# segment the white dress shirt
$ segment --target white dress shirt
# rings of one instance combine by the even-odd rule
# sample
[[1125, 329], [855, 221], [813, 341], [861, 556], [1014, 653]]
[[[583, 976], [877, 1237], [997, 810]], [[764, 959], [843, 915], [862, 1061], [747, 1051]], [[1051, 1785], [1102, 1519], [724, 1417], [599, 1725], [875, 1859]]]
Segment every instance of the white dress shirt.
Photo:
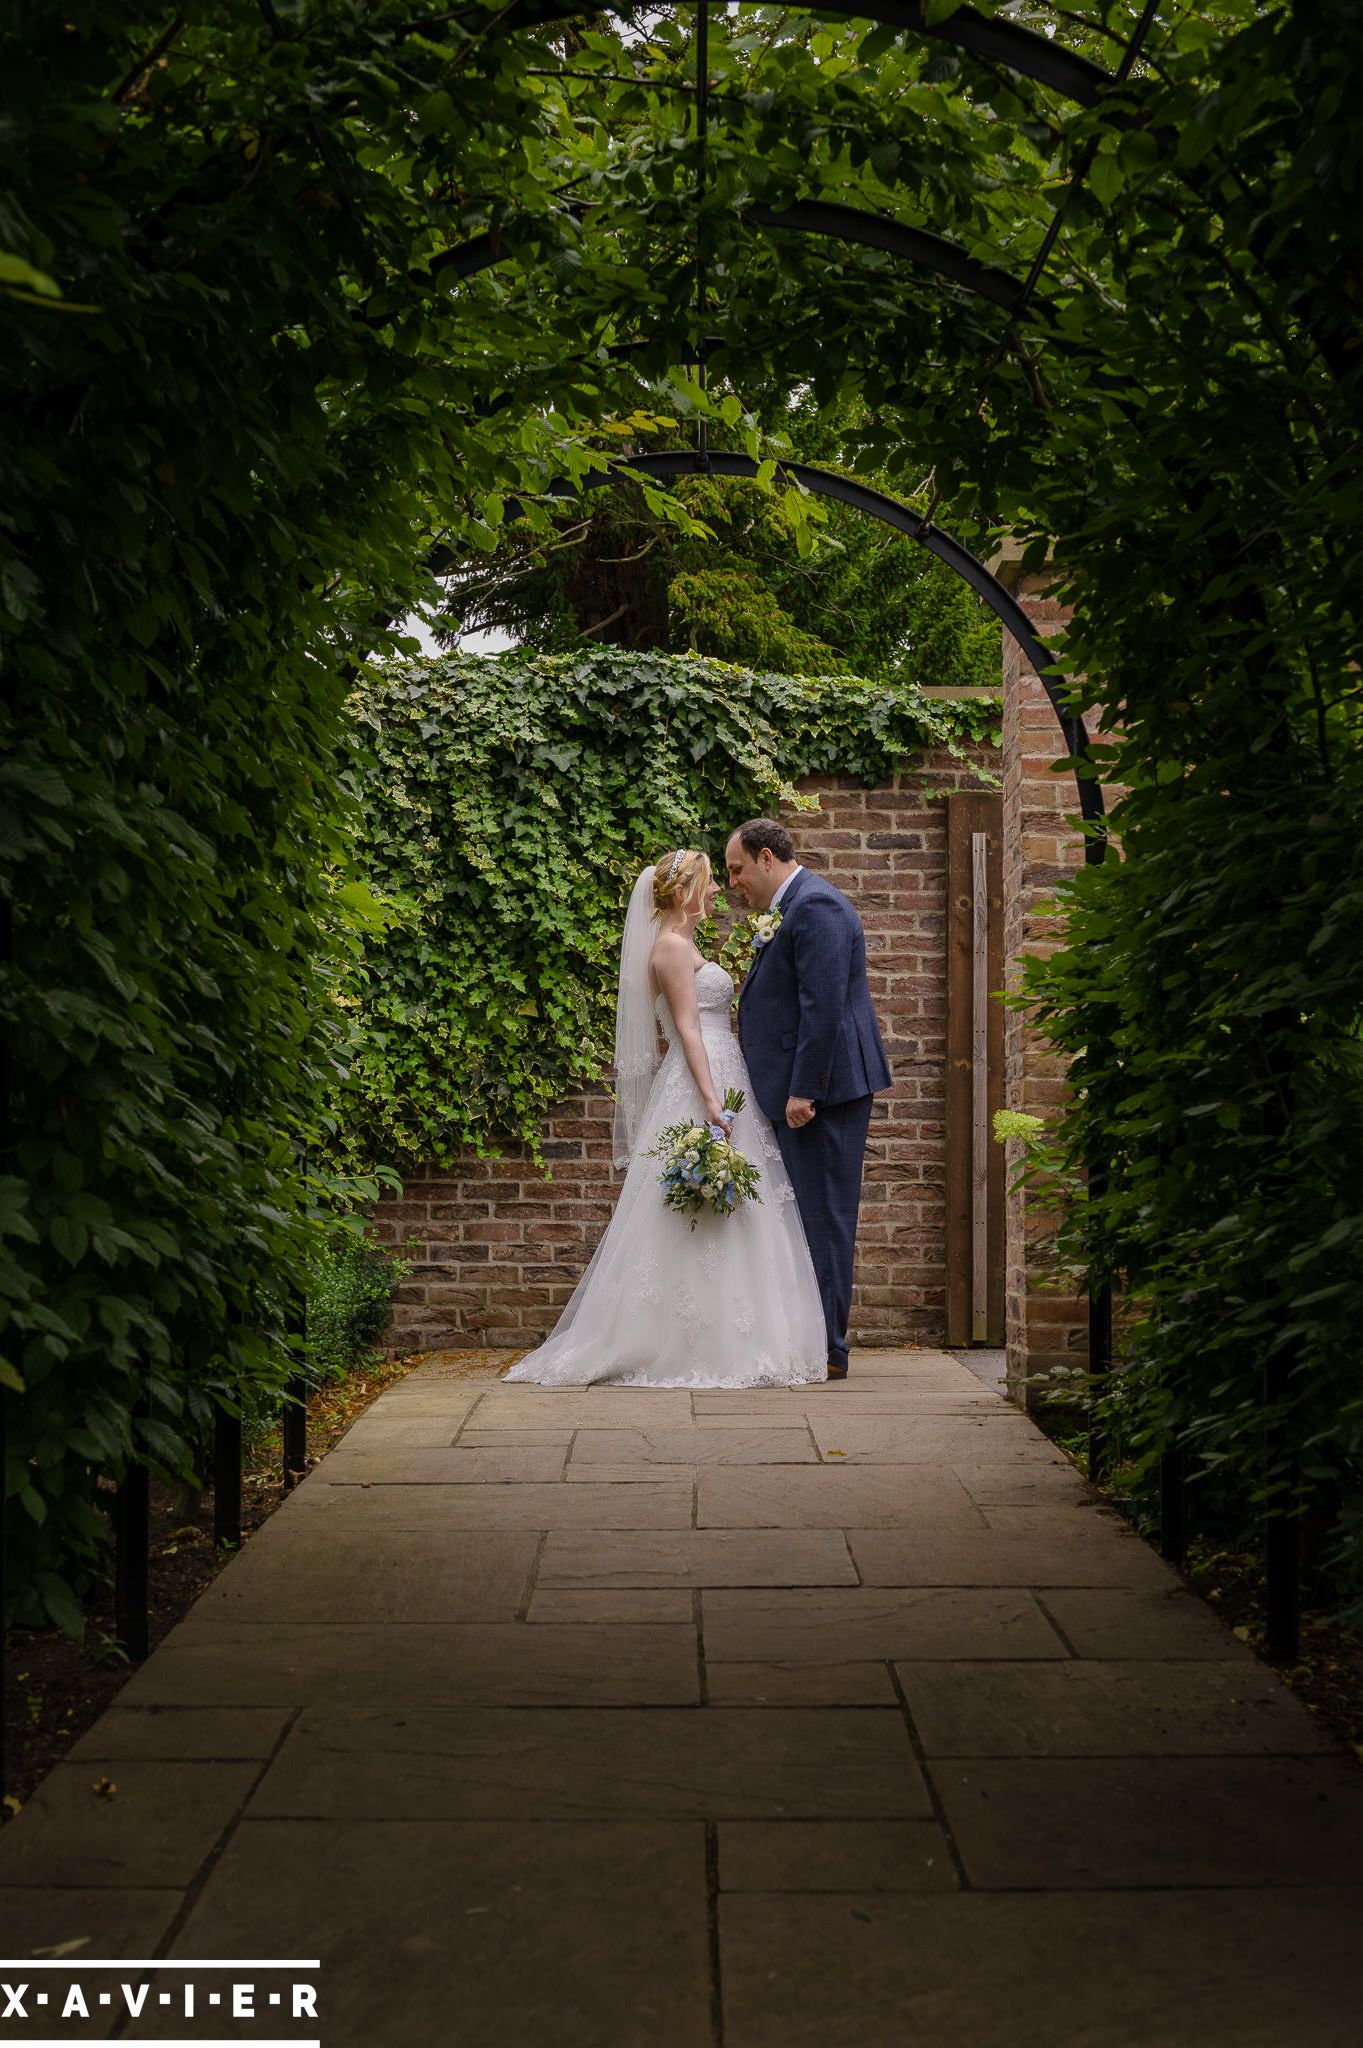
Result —
[[782, 898], [796, 877], [803, 872], [802, 864], [797, 863], [791, 874], [785, 877], [773, 895], [769, 908], [773, 910], [779, 908]]

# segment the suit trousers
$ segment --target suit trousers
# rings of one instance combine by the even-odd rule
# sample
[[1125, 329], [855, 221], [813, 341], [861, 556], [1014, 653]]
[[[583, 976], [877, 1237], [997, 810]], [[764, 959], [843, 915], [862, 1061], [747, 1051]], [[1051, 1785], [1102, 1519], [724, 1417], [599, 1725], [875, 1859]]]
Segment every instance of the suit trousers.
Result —
[[855, 1238], [866, 1143], [874, 1097], [870, 1094], [831, 1107], [818, 1107], [812, 1121], [797, 1130], [780, 1121], [773, 1126], [793, 1188], [816, 1274], [824, 1310], [830, 1363], [846, 1366]]

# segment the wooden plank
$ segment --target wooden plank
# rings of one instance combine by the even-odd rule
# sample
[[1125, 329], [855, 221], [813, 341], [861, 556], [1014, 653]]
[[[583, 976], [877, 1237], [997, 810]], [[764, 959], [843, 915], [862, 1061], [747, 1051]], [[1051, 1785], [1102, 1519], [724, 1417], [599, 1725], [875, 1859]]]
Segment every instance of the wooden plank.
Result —
[[988, 990], [988, 1050], [989, 1196], [987, 1238], [987, 1298], [986, 1343], [999, 1348], [1006, 1342], [1006, 1169], [1004, 1147], [992, 1138], [994, 1114], [1005, 1106], [1005, 1006], [999, 997], [1005, 986], [1003, 875], [1003, 807], [1001, 794], [986, 797], [991, 821], [988, 828], [988, 898], [989, 908], [987, 978]]
[[987, 946], [989, 919], [987, 858], [988, 832], [976, 829], [971, 833], [972, 987], [971, 1146], [971, 1342], [984, 1343], [988, 1340], [988, 1222], [990, 1203], [988, 1087], [989, 1083]]
[[971, 1315], [970, 1122], [971, 1044], [971, 908], [970, 833], [974, 821], [972, 795], [955, 791], [948, 797], [946, 1073], [945, 1077], [946, 1343], [961, 1346], [970, 1343]]
[[[993, 1136], [993, 1112], [1004, 1105], [1004, 1009], [996, 994], [1004, 985], [1002, 878], [1002, 799], [997, 793], [954, 791], [948, 799], [947, 928], [947, 1053], [945, 1082], [946, 1342], [953, 1345], [1003, 1344], [1005, 1323], [1004, 1155]], [[975, 834], [984, 836], [983, 885], [977, 933], [975, 852], [972, 843]]]

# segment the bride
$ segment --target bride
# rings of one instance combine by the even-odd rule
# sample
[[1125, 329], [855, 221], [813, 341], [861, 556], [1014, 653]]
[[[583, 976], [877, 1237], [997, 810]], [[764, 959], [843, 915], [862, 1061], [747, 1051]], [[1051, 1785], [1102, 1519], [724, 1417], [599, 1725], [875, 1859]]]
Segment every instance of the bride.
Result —
[[[562, 1387], [593, 1383], [684, 1388], [786, 1385], [826, 1379], [827, 1336], [818, 1285], [790, 1181], [770, 1127], [753, 1100], [748, 1071], [730, 1024], [734, 985], [727, 971], [698, 952], [693, 933], [719, 894], [705, 853], [681, 848], [640, 873], [632, 893], [622, 941], [616, 1036], [615, 1166], [627, 1169], [615, 1213], [551, 1336], [506, 1373], [505, 1379]], [[729, 1088], [742, 1089], [748, 1101], [733, 1121], [731, 1142], [761, 1170], [759, 1197], [726, 1217], [703, 1213], [693, 1232], [688, 1218], [664, 1206], [657, 1160], [646, 1156], [663, 1128], [685, 1120], [727, 1121], [722, 1099]], [[660, 1061], [656, 1037], [660, 1023], [668, 1049]]]

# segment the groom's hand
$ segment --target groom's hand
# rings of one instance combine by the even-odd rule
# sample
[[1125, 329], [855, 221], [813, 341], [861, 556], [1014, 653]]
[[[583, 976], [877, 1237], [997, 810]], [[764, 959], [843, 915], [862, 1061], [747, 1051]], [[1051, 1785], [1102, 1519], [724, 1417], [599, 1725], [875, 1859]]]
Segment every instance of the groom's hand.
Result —
[[809, 1099], [792, 1097], [787, 1100], [785, 1115], [788, 1126], [794, 1129], [801, 1128], [813, 1119], [816, 1113], [813, 1101]]

